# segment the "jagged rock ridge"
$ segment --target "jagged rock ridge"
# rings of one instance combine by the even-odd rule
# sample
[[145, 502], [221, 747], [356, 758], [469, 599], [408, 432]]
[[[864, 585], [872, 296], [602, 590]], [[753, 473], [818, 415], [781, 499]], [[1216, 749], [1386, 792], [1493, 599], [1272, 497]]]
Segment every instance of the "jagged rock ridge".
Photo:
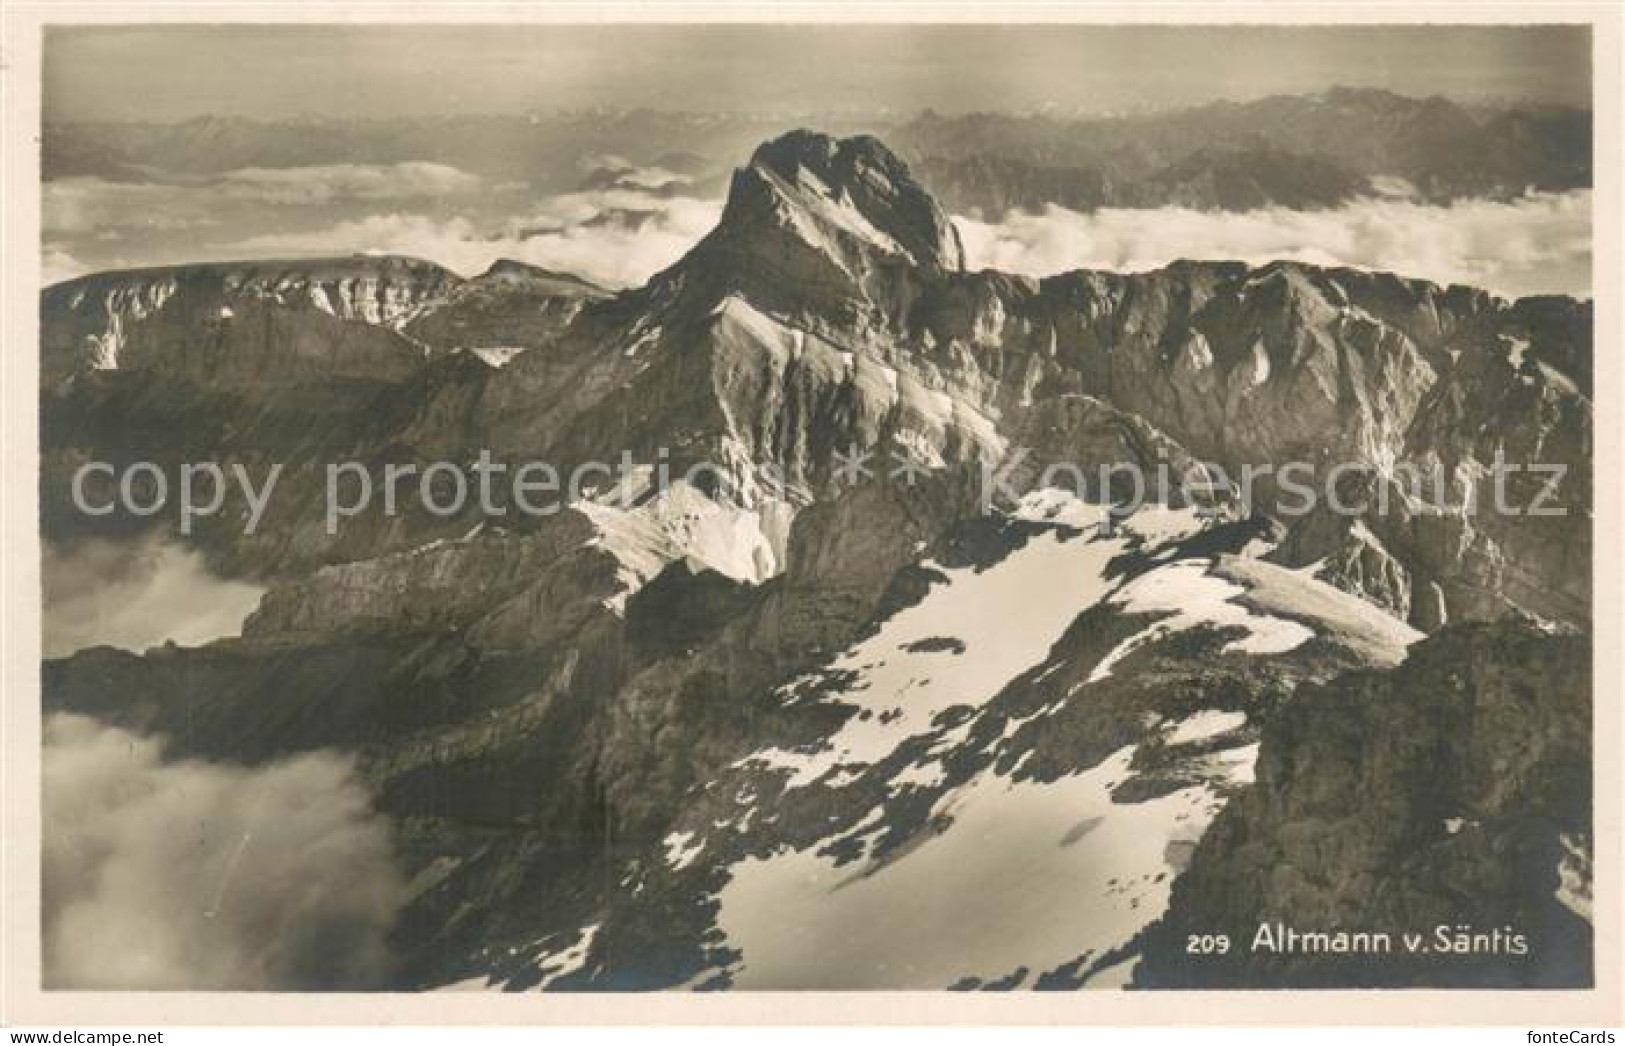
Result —
[[[1525, 610], [1583, 625], [1589, 619], [1589, 307], [1568, 301], [1506, 303], [1481, 292], [1347, 270], [1186, 262], [1147, 274], [1073, 273], [1041, 281], [964, 269], [953, 227], [904, 165], [876, 142], [797, 133], [762, 147], [740, 174], [719, 229], [649, 285], [611, 297], [571, 279], [505, 265], [465, 282], [413, 262], [373, 262], [408, 286], [381, 296], [405, 307], [334, 314], [313, 305], [316, 274], [233, 281], [216, 270], [134, 285], [140, 310], [108, 309], [107, 276], [50, 288], [43, 303], [48, 346], [67, 355], [44, 389], [46, 534], [75, 525], [59, 496], [72, 464], [93, 455], [293, 461], [286, 500], [251, 541], [226, 517], [199, 536], [223, 568], [280, 578], [240, 640], [140, 656], [102, 649], [46, 666], [47, 703], [175, 735], [182, 751], [250, 761], [326, 745], [356, 749], [423, 885], [401, 922], [399, 983], [566, 987], [801, 986], [891, 977], [899, 987], [1111, 986], [1127, 979], [1209, 819], [1249, 786], [1256, 741], [1304, 685], [1402, 661], [1423, 630]], [[1241, 519], [1237, 500], [1149, 507], [1104, 537], [1098, 506], [1031, 489], [1049, 464], [1357, 463], [1379, 487], [1405, 462], [1482, 466], [1496, 454], [1569, 463], [1565, 519], [1489, 520], [1397, 499], [1394, 513], [1276, 519], [1281, 491], [1263, 486], [1255, 519]], [[1063, 919], [1034, 916], [1015, 895], [973, 899], [1024, 931], [996, 949], [976, 935], [935, 941], [929, 954], [857, 954], [819, 969], [761, 928], [760, 911], [795, 913], [799, 925], [882, 926], [863, 904], [895, 908], [975, 824], [1013, 796], [1038, 820], [1089, 811], [1011, 849], [1064, 881], [1081, 854], [1127, 861]], [[510, 461], [653, 460], [721, 465], [706, 481], [654, 492], [641, 475], [628, 505], [603, 490], [546, 519], [370, 518], [332, 539], [308, 516], [324, 460], [464, 460], [483, 447]], [[168, 340], [243, 289], [271, 335], [220, 338], [202, 363]], [[837, 483], [834, 455], [854, 446], [906, 454], [927, 466], [919, 485]], [[1015, 501], [982, 515], [978, 470], [1017, 458]], [[115, 318], [125, 350], [111, 368], [77, 351]], [[290, 351], [305, 360], [262, 387], [249, 376]], [[340, 339], [331, 353], [297, 351], [306, 328]], [[838, 897], [833, 886], [860, 869], [867, 887]], [[1115, 847], [1124, 834], [1142, 835], [1152, 851]], [[493, 366], [477, 349], [520, 349]]]
[[[388, 292], [417, 305], [398, 331], [341, 328], [366, 351], [332, 351], [333, 338], [301, 333], [310, 316], [281, 300], [267, 310], [275, 359], [240, 343], [241, 321], [181, 314], [221, 341], [200, 359], [159, 356], [149, 365], [218, 387], [232, 373], [245, 380], [273, 362], [279, 375], [318, 377], [323, 365], [401, 386], [386, 414], [402, 427], [370, 435], [371, 444], [425, 454], [487, 446], [508, 459], [588, 460], [607, 447], [725, 465], [732, 496], [750, 509], [757, 498], [795, 505], [820, 495], [833, 451], [851, 444], [903, 446], [929, 464], [999, 459], [1057, 396], [1088, 395], [1149, 422], [1195, 457], [1227, 469], [1301, 461], [1323, 474], [1337, 464], [1366, 464], [1385, 478], [1395, 465], [1482, 472], [1500, 444], [1513, 462], [1538, 452], [1569, 471], [1556, 500], [1570, 514], [1560, 521], [1490, 518], [1417, 506], [1366, 520], [1351, 538], [1320, 524], [1285, 553], [1328, 560], [1347, 585], [1424, 623], [1495, 615], [1510, 605], [1554, 619], [1582, 619], [1589, 597], [1589, 353], [1574, 347], [1590, 307], [1548, 299], [1508, 304], [1481, 292], [1374, 274], [1279, 263], [1256, 270], [1228, 263], [1181, 263], [1150, 274], [1073, 273], [1041, 281], [964, 271], [952, 225], [904, 166], [874, 139], [835, 140], [801, 131], [763, 146], [738, 175], [721, 225], [687, 257], [645, 287], [610, 299], [577, 284], [494, 272], [459, 287], [432, 280], [433, 292]], [[514, 360], [500, 375], [433, 366], [449, 346]], [[47, 344], [72, 342], [75, 327], [54, 321], [56, 309], [96, 284], [65, 284], [47, 294]], [[748, 473], [764, 462], [782, 470], [788, 490], [756, 491]], [[167, 313], [116, 325], [137, 335]], [[282, 346], [316, 345], [287, 367]], [[1274, 482], [1259, 484], [1266, 511], [1274, 507]]]

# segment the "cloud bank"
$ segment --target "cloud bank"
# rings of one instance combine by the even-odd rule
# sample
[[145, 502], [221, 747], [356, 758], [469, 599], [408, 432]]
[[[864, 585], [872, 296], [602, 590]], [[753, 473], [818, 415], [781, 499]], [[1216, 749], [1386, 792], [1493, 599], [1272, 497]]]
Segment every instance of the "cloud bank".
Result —
[[1081, 268], [1144, 272], [1180, 259], [1235, 259], [1257, 264], [1280, 259], [1388, 271], [1441, 283], [1463, 283], [1511, 297], [1545, 293], [1591, 296], [1590, 191], [1531, 195], [1509, 202], [1474, 200], [1441, 207], [1397, 200], [1363, 200], [1332, 210], [1304, 211], [1275, 208], [1239, 213], [1205, 212], [1177, 208], [1104, 210], [1086, 215], [1052, 205], [1037, 213], [1012, 212], [996, 224], [956, 217], [970, 266], [1044, 276]]
[[323, 165], [288, 168], [244, 168], [205, 177], [180, 178], [155, 171], [149, 180], [114, 181], [95, 177], [74, 177], [45, 183], [42, 200], [42, 266], [45, 284], [100, 269], [260, 256], [344, 255], [369, 249], [430, 259], [470, 277], [506, 257], [576, 274], [612, 289], [636, 285], [675, 261], [717, 223], [721, 201], [702, 198], [687, 175], [656, 166], [638, 167], [612, 157], [585, 173], [579, 190], [535, 197], [520, 183], [496, 183], [452, 166], [428, 162]]
[[577, 275], [607, 288], [635, 287], [680, 258], [714, 227], [721, 214], [721, 203], [632, 188], [572, 193], [548, 198], [522, 218], [484, 229], [464, 217], [441, 219], [414, 213], [373, 214], [316, 231], [259, 235], [241, 244], [246, 252], [327, 254], [367, 250], [404, 254], [433, 260], [464, 275], [476, 275], [498, 259], [509, 258]]
[[288, 168], [243, 168], [205, 179], [133, 181], [113, 181], [96, 177], [76, 177], [46, 182], [42, 188], [42, 228], [47, 236], [130, 226], [148, 229], [185, 228], [215, 223], [219, 210], [236, 205], [267, 207], [303, 207], [361, 201], [412, 200], [472, 194], [486, 187], [482, 178], [447, 165], [420, 161], [385, 165], [325, 165]]
[[46, 286], [82, 275], [88, 271], [85, 266], [65, 250], [60, 248], [47, 246], [42, 252], [40, 281], [42, 286]]
[[226, 174], [212, 190], [244, 198], [276, 204], [306, 205], [346, 199], [410, 199], [469, 193], [483, 188], [484, 179], [451, 166], [426, 162], [406, 162], [388, 165], [326, 165], [295, 168], [246, 168]]
[[[586, 158], [577, 190], [535, 197], [525, 184], [493, 182], [452, 166], [427, 162], [321, 165], [276, 169], [254, 167], [183, 180], [160, 174], [126, 183], [81, 176], [44, 185], [43, 260], [48, 282], [83, 270], [254, 256], [347, 254], [367, 250], [416, 255], [473, 276], [504, 256], [576, 274], [610, 288], [634, 287], [677, 260], [715, 226], [721, 215], [720, 184], [694, 182], [684, 173], [607, 156]], [[972, 266], [1044, 276], [1079, 268], [1143, 272], [1182, 258], [1241, 260], [1256, 264], [1278, 259], [1383, 270], [1445, 283], [1466, 283], [1512, 297], [1535, 293], [1591, 294], [1591, 193], [1529, 194], [1512, 201], [1468, 200], [1441, 207], [1398, 196], [1359, 200], [1334, 209], [1303, 211], [1277, 207], [1245, 212], [1206, 212], [1180, 208], [1108, 209], [1086, 214], [1051, 205], [1036, 213], [1012, 212], [999, 221], [956, 218]]]
[[240, 634], [243, 622], [257, 605], [265, 588], [254, 584], [220, 579], [209, 571], [200, 553], [177, 543], [155, 539], [121, 542], [90, 538], [67, 545], [45, 542], [42, 557], [43, 605], [42, 640], [45, 657], [60, 657], [90, 646], [107, 645], [138, 652], [170, 640], [184, 646], [196, 646], [218, 638]]
[[253, 768], [190, 760], [163, 762], [160, 743], [77, 715], [56, 715], [46, 719], [43, 759], [42, 919], [44, 987], [51, 989], [325, 990], [377, 988], [389, 972], [385, 935], [406, 893], [393, 859], [388, 825], [373, 810], [347, 759], [321, 752]]

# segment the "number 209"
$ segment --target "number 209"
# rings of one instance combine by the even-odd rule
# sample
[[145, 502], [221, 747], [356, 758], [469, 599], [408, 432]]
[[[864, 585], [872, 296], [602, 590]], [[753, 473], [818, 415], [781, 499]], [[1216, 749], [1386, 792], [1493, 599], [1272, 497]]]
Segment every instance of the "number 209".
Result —
[[1223, 934], [1190, 934], [1187, 939], [1186, 950], [1187, 954], [1206, 955], [1225, 955], [1230, 951], [1231, 945], [1229, 937]]

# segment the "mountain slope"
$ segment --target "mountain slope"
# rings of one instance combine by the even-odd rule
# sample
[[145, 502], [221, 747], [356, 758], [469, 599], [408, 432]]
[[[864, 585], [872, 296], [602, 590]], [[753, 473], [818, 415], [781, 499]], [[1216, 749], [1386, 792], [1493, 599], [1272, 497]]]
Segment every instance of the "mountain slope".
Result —
[[[1567, 471], [1554, 500], [1570, 512], [1564, 520], [1471, 516], [1460, 507], [1408, 509], [1400, 522], [1364, 521], [1385, 564], [1378, 600], [1433, 624], [1500, 614], [1508, 606], [1571, 622], [1586, 615], [1588, 546], [1589, 353], [1576, 348], [1575, 317], [1536, 302], [1510, 304], [1466, 288], [1280, 262], [1254, 270], [1228, 263], [1180, 263], [1150, 274], [1070, 273], [1042, 281], [969, 272], [947, 217], [898, 159], [872, 138], [844, 141], [798, 131], [761, 148], [737, 177], [721, 223], [694, 251], [645, 287], [607, 299], [591, 289], [510, 272], [394, 293], [403, 304], [346, 318], [274, 302], [272, 344], [332, 364], [290, 366], [232, 335], [234, 320], [174, 314], [182, 330], [229, 330], [201, 364], [182, 341], [165, 350], [125, 350], [131, 367], [198, 380], [203, 398], [274, 363], [286, 383], [363, 372], [388, 386], [374, 409], [394, 431], [375, 426], [360, 448], [327, 441], [329, 453], [469, 456], [486, 446], [500, 460], [549, 460], [565, 468], [625, 451], [651, 462], [664, 449], [678, 466], [721, 465], [721, 486], [746, 511], [820, 497], [836, 451], [854, 446], [909, 452], [926, 464], [996, 461], [1018, 452], [1009, 437], [1058, 395], [1090, 395], [1161, 429], [1201, 460], [1234, 477], [1245, 467], [1299, 463], [1323, 485], [1340, 465], [1386, 487], [1397, 467], [1481, 477], [1501, 444], [1507, 460], [1524, 465], [1536, 451]], [[99, 276], [48, 291], [43, 305], [48, 346], [89, 344], [81, 315]], [[386, 358], [340, 350], [301, 353], [300, 324], [338, 325], [340, 345], [395, 339]], [[447, 348], [524, 351], [499, 371], [426, 371]], [[1273, 513], [1283, 506], [1276, 478], [1255, 483], [1256, 508]], [[368, 540], [415, 541], [430, 522]], [[759, 467], [771, 464], [783, 483], [759, 490]], [[1326, 550], [1311, 541], [1288, 544], [1346, 558], [1347, 542]], [[306, 548], [295, 564], [344, 553]], [[427, 338], [416, 364], [402, 338]], [[186, 418], [153, 418], [153, 428], [186, 427]], [[131, 323], [135, 332], [171, 314]]]
[[[1171, 912], [1152, 940], [1136, 983], [1149, 986], [1534, 987], [1592, 983], [1589, 860], [1591, 834], [1590, 643], [1581, 636], [1544, 634], [1522, 622], [1454, 628], [1419, 645], [1404, 666], [1390, 673], [1358, 672], [1300, 691], [1265, 726], [1255, 789], [1222, 814], [1193, 857], [1191, 872], [1176, 884]], [[1425, 946], [1414, 954], [1400, 942], [1378, 963], [1357, 955], [1307, 954], [1245, 947], [1273, 920], [1301, 929], [1419, 933]], [[1169, 944], [1189, 933], [1229, 933], [1238, 945], [1231, 955], [1191, 959]]]
[[[1293, 264], [1179, 263], [1149, 274], [1075, 272], [1041, 281], [965, 269], [952, 224], [905, 164], [877, 141], [795, 132], [756, 150], [713, 233], [646, 286], [610, 296], [568, 277], [507, 265], [465, 282], [423, 262], [367, 259], [85, 277], [45, 292], [43, 530], [57, 538], [106, 527], [65, 507], [71, 470], [87, 458], [287, 462], [290, 473], [256, 536], [225, 515], [195, 535], [219, 568], [275, 580], [242, 636], [194, 650], [86, 651], [44, 666], [45, 704], [170, 737], [174, 753], [253, 763], [322, 747], [352, 750], [398, 838], [413, 891], [396, 929], [394, 984], [412, 987], [1108, 987], [1163, 975], [1155, 923], [1171, 903], [1170, 927], [1225, 911], [1235, 858], [1220, 841], [1285, 829], [1303, 799], [1260, 789], [1318, 728], [1300, 718], [1321, 688], [1359, 690], [1385, 710], [1416, 674], [1430, 683], [1482, 655], [1454, 622], [1531, 614], [1584, 627], [1589, 622], [1591, 409], [1589, 309], [1571, 301], [1505, 302], [1469, 288]], [[323, 464], [468, 462], [487, 450], [502, 464], [632, 461], [548, 515], [367, 513], [330, 536], [321, 527]], [[1569, 516], [1488, 517], [1466, 505], [1433, 506], [1399, 488], [1406, 468], [1440, 465], [1480, 479], [1496, 458], [1569, 467], [1553, 495]], [[1138, 491], [1101, 465], [1238, 477], [1244, 465], [1296, 462], [1347, 494], [1391, 494], [1386, 508], [1295, 513], [1283, 478], [1211, 490]], [[225, 308], [271, 318], [264, 337], [226, 334], [201, 358], [192, 343]], [[1585, 852], [1584, 811], [1539, 786], [1506, 801], [1552, 800], [1571, 846]], [[1504, 755], [1491, 735], [1455, 734], [1462, 767]], [[1497, 677], [1457, 700], [1505, 711]], [[331, 312], [333, 281], [379, 280]], [[1550, 730], [1562, 749], [1585, 725], [1566, 713]], [[1394, 841], [1367, 824], [1361, 846], [1391, 855]], [[855, 451], [869, 455], [865, 482], [846, 474]], [[87, 350], [112, 331], [122, 340], [113, 356]], [[1428, 891], [1401, 868], [1400, 890]]]
[[[1189, 513], [1150, 512], [1127, 520], [1114, 539], [1094, 534], [1101, 512], [1053, 493], [1030, 498], [1014, 516], [955, 529], [936, 556], [906, 567], [892, 584], [903, 606], [868, 626], [848, 650], [779, 688], [782, 727], [689, 794], [659, 845], [616, 866], [622, 890], [594, 920], [593, 946], [572, 985], [851, 989], [1110, 985], [1126, 945], [1159, 912], [1187, 851], [1234, 789], [1250, 779], [1256, 733], [1248, 721], [1301, 677], [1320, 677], [1357, 658], [1337, 637], [1344, 627], [1337, 613], [1302, 624], [1243, 607], [1246, 589], [1211, 572], [1216, 549], [1250, 540], [1248, 528], [1209, 532]], [[1392, 621], [1380, 627], [1385, 660], [1398, 660], [1414, 634]], [[681, 920], [691, 951], [674, 951], [656, 915]], [[1176, 607], [1153, 593], [1179, 591]]]

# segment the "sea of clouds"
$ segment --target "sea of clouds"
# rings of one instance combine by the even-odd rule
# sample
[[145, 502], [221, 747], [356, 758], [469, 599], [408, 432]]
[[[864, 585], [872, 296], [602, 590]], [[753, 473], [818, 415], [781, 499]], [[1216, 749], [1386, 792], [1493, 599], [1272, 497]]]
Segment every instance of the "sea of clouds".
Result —
[[396, 865], [388, 822], [374, 812], [348, 757], [320, 751], [254, 767], [166, 757], [162, 742], [80, 716], [55, 714], [45, 722], [42, 788], [42, 929], [44, 986], [51, 989], [260, 990], [368, 989], [382, 986], [391, 970], [386, 935], [407, 893]]
[[105, 645], [138, 652], [169, 641], [188, 647], [238, 633], [266, 589], [258, 584], [219, 578], [209, 570], [201, 553], [176, 541], [151, 537], [120, 541], [93, 538], [67, 543], [45, 542], [42, 551], [43, 620], [42, 629], [43, 655], [57, 658], [91, 646]]
[[[47, 988], [235, 990], [363, 989], [381, 986], [391, 970], [386, 936], [406, 893], [394, 859], [389, 823], [372, 810], [369, 793], [346, 755], [320, 751], [256, 766], [166, 758], [163, 741], [77, 715], [53, 714], [45, 721], [42, 786], [42, 928], [44, 979]], [[264, 591], [260, 586], [215, 577], [197, 551], [172, 541], [150, 537], [124, 541], [93, 539], [44, 545], [42, 641], [47, 658], [103, 645], [138, 651], [168, 641], [190, 646], [236, 634]]]
[[523, 183], [497, 182], [439, 163], [403, 163], [388, 165], [329, 165], [279, 169], [245, 168], [202, 179], [120, 182], [84, 176], [45, 183], [42, 206], [42, 277], [46, 285], [96, 270], [232, 258], [338, 255], [367, 251], [404, 254], [435, 261], [469, 277], [499, 259], [510, 258], [577, 275], [611, 289], [635, 285], [677, 260], [718, 222], [721, 202], [690, 190], [686, 176], [656, 168], [627, 165], [605, 184], [564, 193], [534, 194]]
[[[581, 276], [608, 288], [635, 286], [674, 262], [714, 227], [721, 213], [720, 186], [612, 157], [584, 157], [581, 187], [564, 193], [538, 193], [525, 183], [501, 182], [439, 163], [337, 164], [277, 169], [247, 168], [210, 176], [121, 182], [73, 177], [44, 184], [43, 261], [47, 283], [92, 269], [229, 257], [334, 255], [366, 251], [406, 254], [432, 260], [470, 276], [503, 257]], [[1052, 205], [1035, 212], [1013, 211], [999, 219], [956, 217], [971, 266], [1043, 276], [1078, 268], [1142, 271], [1180, 259], [1292, 260], [1389, 271], [1443, 283], [1467, 283], [1507, 296], [1547, 293], [1591, 295], [1591, 192], [1575, 191], [1437, 205], [1385, 194], [1322, 210], [1265, 209], [1216, 213], [1175, 207], [1078, 212]]]
[[565, 194], [543, 200], [522, 218], [484, 229], [465, 217], [440, 219], [409, 213], [374, 214], [317, 232], [261, 235], [242, 244], [251, 253], [343, 254], [358, 249], [429, 258], [466, 276], [478, 274], [499, 259], [514, 259], [555, 271], [574, 274], [605, 288], [618, 289], [638, 285], [679, 259], [715, 225], [722, 209], [720, 203], [683, 197], [665, 199], [629, 189]]
[[1111, 209], [1085, 214], [1052, 205], [1037, 213], [1012, 212], [996, 223], [956, 217], [969, 265], [1042, 277], [1080, 268], [1137, 271], [1156, 269], [1178, 259], [1239, 260], [1254, 264], [1280, 259], [1392, 272], [1444, 284], [1459, 283], [1484, 288], [1507, 297], [1556, 293], [1586, 298], [1591, 295], [1591, 192], [1535, 193], [1511, 201], [1467, 200], [1444, 206], [1389, 199], [1367, 199], [1324, 210], [1263, 209], [1245, 212], [1208, 212], [1179, 208]]

